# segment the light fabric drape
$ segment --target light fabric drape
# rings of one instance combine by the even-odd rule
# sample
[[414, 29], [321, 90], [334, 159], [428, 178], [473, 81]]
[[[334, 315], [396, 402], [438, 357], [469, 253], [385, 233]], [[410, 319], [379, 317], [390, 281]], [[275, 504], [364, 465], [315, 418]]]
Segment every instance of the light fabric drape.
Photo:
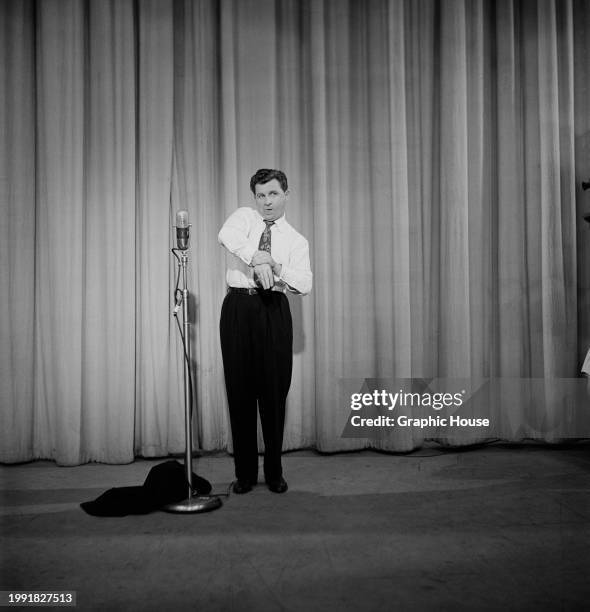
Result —
[[[193, 0], [6, 0], [0, 5], [2, 62], [1, 237], [0, 461], [10, 462], [48, 457], [68, 466], [88, 461], [119, 462], [180, 452], [184, 447], [181, 347], [171, 314], [176, 265], [169, 252], [175, 211], [186, 207], [192, 224], [190, 277], [196, 438], [204, 450], [231, 448], [218, 334], [219, 313], [224, 294], [224, 254], [215, 239], [222, 222], [237, 206], [250, 203], [249, 176], [260, 167], [282, 167], [290, 179], [289, 221], [310, 240], [315, 285], [311, 296], [291, 299], [294, 323], [294, 367], [285, 434], [285, 448], [315, 447], [325, 452], [375, 446], [390, 450], [411, 450], [423, 442], [419, 429], [399, 429], [380, 441], [341, 438], [350, 407], [338, 399], [341, 379], [522, 377], [575, 377], [590, 342], [590, 243], [580, 212], [588, 195], [579, 186], [589, 172], [590, 5], [583, 0]], [[528, 427], [524, 397], [522, 407], [497, 408], [508, 439], [552, 437]], [[535, 408], [554, 419], [555, 402]]]

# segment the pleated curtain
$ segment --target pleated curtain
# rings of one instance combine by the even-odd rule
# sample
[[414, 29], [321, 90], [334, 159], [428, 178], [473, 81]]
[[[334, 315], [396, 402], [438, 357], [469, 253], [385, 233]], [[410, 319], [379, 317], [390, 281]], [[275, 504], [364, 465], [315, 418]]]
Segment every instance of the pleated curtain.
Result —
[[[312, 295], [290, 298], [294, 322], [294, 366], [283, 448], [313, 448], [328, 452], [372, 446], [402, 452], [421, 446], [424, 437], [414, 429], [399, 430], [382, 442], [341, 437], [351, 408], [338, 395], [342, 380], [401, 378], [576, 377], [590, 342], [590, 230], [580, 217], [588, 195], [579, 187], [590, 171], [590, 5], [583, 0], [4, 0], [0, 5], [1, 160], [0, 462], [47, 458], [68, 466], [91, 461], [118, 463], [181, 452], [184, 447], [181, 346], [172, 312], [177, 266], [171, 252], [175, 211], [187, 208], [192, 226], [189, 273], [196, 446], [205, 450], [232, 449], [217, 325], [225, 290], [225, 255], [216, 238], [224, 219], [238, 206], [252, 203], [248, 179], [260, 167], [281, 167], [288, 175], [291, 193], [286, 218], [310, 240], [314, 281]], [[550, 438], [526, 428], [525, 416], [511, 406], [505, 439]]]

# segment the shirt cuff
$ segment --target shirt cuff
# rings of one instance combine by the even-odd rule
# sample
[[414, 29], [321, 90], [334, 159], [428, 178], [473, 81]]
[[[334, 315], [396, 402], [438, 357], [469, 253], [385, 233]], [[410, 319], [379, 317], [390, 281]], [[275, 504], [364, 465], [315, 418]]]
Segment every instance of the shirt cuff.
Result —
[[244, 245], [236, 254], [250, 267], [253, 256], [258, 249], [247, 245]]
[[283, 282], [293, 291], [303, 294], [307, 293], [306, 288], [301, 286], [301, 279], [296, 271], [292, 270], [288, 267], [283, 264], [279, 278]]

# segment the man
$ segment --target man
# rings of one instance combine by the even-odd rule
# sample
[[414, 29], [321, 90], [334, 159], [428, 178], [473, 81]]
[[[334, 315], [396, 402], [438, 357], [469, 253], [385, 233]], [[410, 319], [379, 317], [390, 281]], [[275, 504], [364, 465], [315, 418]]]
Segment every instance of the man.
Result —
[[257, 405], [259, 410], [264, 442], [264, 477], [269, 489], [276, 493], [284, 493], [288, 487], [282, 473], [281, 459], [286, 399], [290, 385], [292, 369], [292, 321], [286, 291], [305, 295], [311, 291], [312, 281], [308, 241], [285, 220], [285, 208], [289, 198], [287, 179], [281, 170], [261, 169], [256, 172], [249, 183], [254, 197], [254, 208], [240, 206], [226, 221], [219, 233], [218, 240], [231, 254], [226, 276], [228, 291], [221, 310], [220, 333], [233, 444], [236, 481], [232, 484], [234, 492], [240, 494], [249, 492], [258, 480]]

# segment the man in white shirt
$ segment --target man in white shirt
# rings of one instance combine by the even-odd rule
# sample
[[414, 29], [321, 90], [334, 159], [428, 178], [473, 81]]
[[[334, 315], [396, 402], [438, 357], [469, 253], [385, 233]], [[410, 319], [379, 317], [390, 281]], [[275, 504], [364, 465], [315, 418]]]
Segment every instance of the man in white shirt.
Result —
[[219, 233], [218, 239], [231, 255], [226, 275], [228, 290], [221, 311], [220, 334], [233, 443], [236, 480], [233, 486], [234, 493], [248, 493], [257, 482], [258, 473], [257, 422], [257, 404], [259, 409], [265, 448], [264, 459], [264, 477], [270, 491], [284, 493], [288, 487], [282, 473], [281, 458], [286, 398], [290, 387], [292, 367], [292, 321], [286, 291], [304, 295], [311, 291], [312, 283], [308, 241], [286, 221], [284, 211], [289, 198], [287, 178], [280, 170], [262, 169], [257, 171], [250, 181], [255, 207], [239, 207], [225, 222]]

